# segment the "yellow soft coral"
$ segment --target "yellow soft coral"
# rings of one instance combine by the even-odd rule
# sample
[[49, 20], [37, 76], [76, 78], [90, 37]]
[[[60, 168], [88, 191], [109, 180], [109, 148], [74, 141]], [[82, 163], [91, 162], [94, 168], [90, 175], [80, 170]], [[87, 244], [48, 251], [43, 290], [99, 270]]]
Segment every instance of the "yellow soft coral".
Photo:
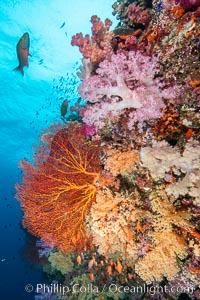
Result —
[[153, 220], [152, 218], [154, 230], [158, 232], [172, 232], [173, 230], [173, 225], [175, 225], [182, 228], [191, 228], [191, 225], [189, 221], [191, 215], [187, 209], [182, 209], [177, 210], [176, 208], [170, 200], [163, 187], [163, 190], [160, 186], [160, 189], [158, 188], [154, 191], [151, 192], [150, 197], [153, 213]]
[[109, 149], [108, 151], [107, 149], [107, 159], [105, 165], [105, 169], [110, 171], [114, 176], [117, 176], [118, 174], [125, 175], [132, 172], [135, 164], [138, 163], [139, 159], [139, 155], [137, 150], [129, 150], [122, 152], [118, 151], [120, 150], [113, 149]]
[[135, 266], [135, 270], [146, 283], [150, 283], [154, 280], [161, 281], [165, 276], [168, 280], [172, 280], [177, 273], [178, 273], [180, 269], [177, 261], [177, 257], [183, 258], [186, 254], [186, 243], [184, 237], [178, 235], [174, 230], [174, 225], [186, 228], [192, 227], [189, 222], [190, 214], [185, 210], [177, 210], [165, 192], [164, 187], [161, 186], [155, 190], [151, 192], [150, 196], [152, 208], [153, 213], [151, 217], [152, 219], [152, 225], [154, 229], [154, 232], [148, 234], [151, 239], [154, 245], [151, 251], [147, 252], [145, 256], [139, 259]]
[[90, 211], [89, 220], [89, 225], [88, 229], [92, 235], [94, 244], [99, 246], [98, 250], [100, 254], [111, 254], [121, 252], [126, 256], [135, 256], [135, 252], [136, 248], [134, 238], [134, 231], [131, 227], [130, 223], [136, 221], [136, 216], [139, 211], [135, 209], [135, 205], [138, 200], [136, 195], [132, 196], [125, 196], [118, 193], [112, 194], [111, 190], [107, 189], [103, 191], [98, 191], [96, 197], [96, 202], [92, 206]]
[[93, 237], [93, 242], [98, 248], [99, 253], [111, 256], [115, 254], [123, 255], [127, 262], [131, 262], [132, 268], [135, 263], [135, 271], [146, 283], [150, 283], [155, 279], [159, 281], [165, 277], [171, 281], [180, 270], [177, 257], [183, 258], [187, 252], [187, 245], [185, 241], [185, 237], [180, 235], [176, 232], [174, 227], [185, 228], [189, 230], [192, 226], [190, 222], [190, 212], [186, 209], [177, 209], [174, 205], [171, 198], [167, 194], [165, 190], [165, 186], [160, 186], [151, 190], [148, 198], [151, 204], [151, 211], [142, 208], [142, 199], [135, 190], [131, 195], [126, 195], [119, 193], [114, 193], [108, 188], [97, 191], [96, 202], [92, 204], [88, 218], [88, 231]]
[[180, 270], [177, 263], [177, 256], [183, 258], [186, 253], [186, 245], [184, 239], [173, 232], [155, 232], [151, 234], [156, 245], [154, 249], [146, 254], [144, 257], [139, 259], [135, 266], [135, 270], [146, 283], [150, 284], [153, 280], [160, 281], [165, 277], [169, 280], [172, 280], [179, 270]]

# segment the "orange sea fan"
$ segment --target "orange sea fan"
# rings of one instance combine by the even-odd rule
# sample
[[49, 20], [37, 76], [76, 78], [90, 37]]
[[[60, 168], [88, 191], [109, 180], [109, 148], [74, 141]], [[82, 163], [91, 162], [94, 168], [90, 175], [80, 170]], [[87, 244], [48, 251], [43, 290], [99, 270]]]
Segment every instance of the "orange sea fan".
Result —
[[70, 123], [67, 131], [65, 128], [58, 131], [54, 136], [53, 140], [46, 147], [42, 146], [39, 148], [35, 156], [35, 166], [25, 161], [21, 161], [20, 165], [24, 170], [23, 182], [16, 186], [17, 193], [16, 197], [20, 202], [24, 212], [23, 227], [27, 228], [29, 232], [43, 239], [45, 243], [52, 245], [65, 252], [70, 251], [81, 250], [87, 248], [89, 240], [84, 227], [85, 217], [87, 212], [95, 198], [96, 192], [96, 188], [95, 184], [99, 177], [100, 169], [101, 171], [99, 160], [100, 148], [98, 142], [90, 142], [86, 141], [84, 136], [80, 134], [78, 123]]

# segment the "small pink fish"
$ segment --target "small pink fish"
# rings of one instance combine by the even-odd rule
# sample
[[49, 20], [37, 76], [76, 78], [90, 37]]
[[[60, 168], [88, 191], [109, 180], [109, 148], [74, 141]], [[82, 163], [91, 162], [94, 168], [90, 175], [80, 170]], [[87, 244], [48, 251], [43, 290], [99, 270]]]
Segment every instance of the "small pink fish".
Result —
[[88, 263], [88, 271], [92, 271], [91, 270], [94, 264], [94, 260], [92, 259], [90, 259]]
[[31, 56], [29, 52], [30, 42], [29, 33], [27, 32], [23, 34], [23, 35], [18, 42], [16, 48], [18, 60], [19, 61], [19, 65], [14, 69], [12, 70], [19, 71], [22, 75], [23, 76], [24, 74], [24, 69], [23, 71], [24, 66], [28, 66], [28, 56]]

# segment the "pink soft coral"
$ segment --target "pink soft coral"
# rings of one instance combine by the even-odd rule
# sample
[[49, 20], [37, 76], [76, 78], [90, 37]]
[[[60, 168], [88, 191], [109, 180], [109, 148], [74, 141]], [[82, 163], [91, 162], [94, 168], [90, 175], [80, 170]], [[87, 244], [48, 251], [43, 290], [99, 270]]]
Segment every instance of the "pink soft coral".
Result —
[[128, 6], [128, 18], [134, 23], [141, 24], [145, 26], [147, 26], [149, 24], [151, 17], [151, 16], [148, 11], [144, 10], [139, 6], [138, 6], [133, 3]]
[[109, 32], [109, 29], [112, 24], [112, 22], [108, 19], [106, 19], [104, 23], [96, 16], [97, 15], [91, 17], [92, 29], [91, 27], [92, 33], [92, 34], [91, 38], [88, 34], [83, 37], [82, 33], [78, 33], [72, 37], [72, 41], [71, 42], [72, 46], [78, 46], [80, 51], [83, 55], [86, 58], [90, 58], [91, 63], [93, 64], [97, 64], [102, 61], [106, 58], [108, 58], [113, 54], [113, 50], [111, 45], [111, 41], [113, 36], [112, 32]]
[[139, 52], [131, 51], [125, 55], [124, 53], [120, 53], [111, 57], [111, 61], [105, 60], [99, 65], [99, 69], [97, 69], [97, 74], [84, 80], [79, 88], [79, 92], [82, 98], [89, 102], [82, 113], [84, 122], [89, 125], [94, 125], [98, 128], [102, 128], [109, 121], [115, 122], [118, 116], [123, 113], [125, 109], [131, 109], [129, 124], [129, 128], [131, 128], [137, 120], [141, 122], [151, 119], [161, 117], [161, 111], [165, 106], [163, 99], [171, 99], [175, 98], [175, 93], [174, 88], [165, 88], [159, 77], [155, 78], [155, 76], [158, 72], [158, 63], [157, 58], [153, 57], [144, 56]]
[[96, 132], [96, 130], [94, 126], [90, 126], [85, 124], [82, 124], [81, 128], [80, 126], [80, 133], [84, 135], [85, 137], [89, 136], [93, 136]]

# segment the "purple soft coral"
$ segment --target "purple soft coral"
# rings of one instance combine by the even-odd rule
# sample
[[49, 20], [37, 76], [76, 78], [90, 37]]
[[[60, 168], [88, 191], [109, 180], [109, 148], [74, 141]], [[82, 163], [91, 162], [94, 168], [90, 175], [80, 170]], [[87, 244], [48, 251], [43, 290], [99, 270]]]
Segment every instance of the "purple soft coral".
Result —
[[38, 240], [36, 241], [36, 245], [39, 249], [38, 250], [39, 258], [44, 257], [48, 257], [50, 253], [53, 249], [53, 247], [51, 246], [46, 245], [42, 240]]
[[126, 108], [132, 111], [129, 114], [130, 118], [129, 123], [129, 128], [131, 129], [136, 121], [142, 122], [151, 119], [161, 117], [161, 111], [165, 106], [163, 99], [174, 99], [175, 95], [174, 88], [164, 88], [164, 85], [159, 78], [154, 78], [158, 71], [158, 61], [156, 57], [151, 58], [147, 56], [144, 56], [139, 52], [130, 51], [127, 55], [121, 53], [112, 56], [111, 61], [105, 60], [99, 65], [99, 69], [97, 69], [97, 74], [89, 78], [85, 79], [79, 89], [81, 97], [90, 102], [83, 111], [83, 121], [89, 125], [93, 125], [97, 128], [102, 128], [107, 124], [108, 120], [115, 121], [119, 115], [123, 113]]
[[184, 10], [188, 10], [196, 8], [200, 6], [200, 0], [175, 0], [175, 2], [174, 0], [175, 4], [179, 4]]

